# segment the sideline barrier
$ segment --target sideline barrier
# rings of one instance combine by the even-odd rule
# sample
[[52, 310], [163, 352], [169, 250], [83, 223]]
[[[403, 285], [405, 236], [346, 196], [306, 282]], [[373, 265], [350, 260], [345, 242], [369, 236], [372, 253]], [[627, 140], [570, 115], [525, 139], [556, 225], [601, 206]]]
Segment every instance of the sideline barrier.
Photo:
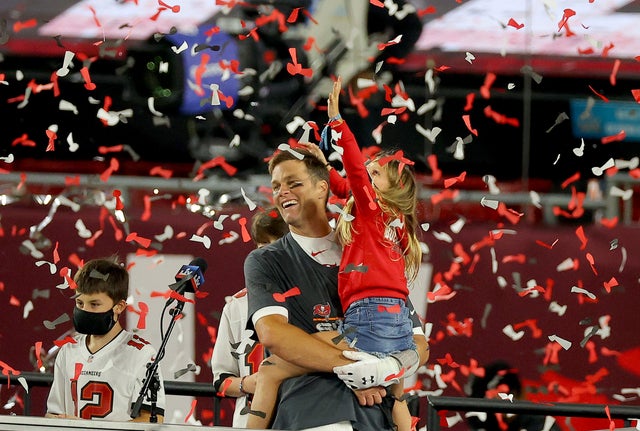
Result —
[[[220, 398], [215, 391], [212, 383], [196, 382], [185, 382], [169, 380], [164, 380], [165, 394], [170, 395], [204, 397], [212, 399], [213, 403], [214, 418], [213, 420], [214, 426], [218, 424], [220, 420]], [[53, 373], [24, 372], [19, 375], [9, 375], [10, 383], [22, 387], [18, 379], [23, 376], [29, 388], [36, 387], [50, 387], [53, 382]], [[29, 416], [31, 409], [31, 403], [30, 392], [24, 392], [24, 415]]]
[[[427, 421], [427, 431], [440, 431], [440, 419], [439, 412], [445, 410], [471, 412], [504, 413], [522, 414], [524, 413], [549, 416], [562, 416], [592, 418], [602, 418], [623, 419], [627, 427], [630, 420], [640, 418], [640, 406], [603, 405], [591, 404], [556, 403], [549, 402], [538, 403], [516, 400], [512, 402], [507, 400], [440, 396], [428, 396]], [[607, 406], [609, 410], [609, 417], [606, 411]]]

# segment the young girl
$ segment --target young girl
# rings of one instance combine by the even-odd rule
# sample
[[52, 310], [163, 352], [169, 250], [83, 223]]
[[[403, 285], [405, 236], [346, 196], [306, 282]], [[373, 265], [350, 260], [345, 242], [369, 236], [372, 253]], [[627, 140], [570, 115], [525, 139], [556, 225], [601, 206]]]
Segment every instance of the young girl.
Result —
[[[339, 115], [338, 102], [342, 81], [338, 79], [334, 84], [328, 103], [329, 127], [340, 135], [338, 145], [344, 149], [343, 160], [348, 179], [342, 178], [327, 162], [318, 146], [308, 144], [307, 148], [326, 165], [330, 172], [331, 191], [338, 197], [345, 198], [352, 194], [338, 223], [336, 235], [343, 247], [338, 283], [338, 290], [344, 313], [344, 322], [340, 331], [342, 340], [337, 347], [344, 349], [351, 347], [379, 356], [414, 348], [412, 324], [406, 304], [408, 281], [416, 277], [421, 260], [421, 251], [416, 233], [417, 223], [415, 213], [417, 198], [415, 179], [409, 167], [412, 162], [392, 154], [381, 154], [365, 166], [365, 161], [352, 133]], [[260, 367], [256, 391], [251, 408], [252, 412], [247, 423], [247, 428], [266, 428], [270, 424], [281, 380], [307, 372], [301, 368], [272, 356], [267, 359], [269, 366]], [[403, 393], [402, 379], [391, 387], [396, 400], [393, 409], [393, 418], [400, 431], [408, 431], [411, 427], [411, 418], [405, 402], [399, 400]], [[335, 332], [319, 332], [317, 336], [329, 342], [336, 337]]]

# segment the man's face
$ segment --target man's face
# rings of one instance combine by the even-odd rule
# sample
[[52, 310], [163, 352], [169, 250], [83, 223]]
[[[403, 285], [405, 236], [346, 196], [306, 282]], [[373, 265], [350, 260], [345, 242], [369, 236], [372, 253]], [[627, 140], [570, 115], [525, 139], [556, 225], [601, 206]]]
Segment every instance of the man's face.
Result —
[[314, 179], [309, 173], [304, 163], [297, 160], [288, 160], [278, 164], [272, 171], [271, 182], [275, 204], [293, 233], [304, 235], [310, 234], [305, 230], [315, 221], [324, 210], [324, 201], [327, 191], [326, 182]]

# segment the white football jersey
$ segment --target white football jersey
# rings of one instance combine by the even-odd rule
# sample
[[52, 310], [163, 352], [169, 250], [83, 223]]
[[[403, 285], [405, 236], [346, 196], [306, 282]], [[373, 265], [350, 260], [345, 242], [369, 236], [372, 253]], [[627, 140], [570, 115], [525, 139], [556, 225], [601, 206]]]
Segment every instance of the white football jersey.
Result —
[[[223, 380], [229, 376], [241, 377], [250, 375], [256, 372], [264, 357], [264, 351], [263, 346], [251, 338], [253, 331], [246, 329], [248, 309], [248, 302], [245, 288], [235, 294], [229, 302], [223, 308], [212, 358], [212, 368], [214, 385], [218, 384], [220, 392], [223, 388]], [[247, 396], [236, 398], [232, 427], [237, 428], [245, 428], [248, 414], [239, 414], [247, 403]]]
[[[155, 360], [156, 350], [145, 339], [123, 329], [112, 341], [93, 354], [86, 347], [86, 335], [80, 334], [75, 337], [76, 343], [68, 343], [62, 346], [56, 358], [54, 372], [54, 380], [47, 402], [47, 412], [53, 414], [63, 414], [76, 416], [85, 419], [97, 419], [113, 421], [129, 421], [132, 406], [136, 401], [146, 376], [147, 364]], [[161, 387], [158, 393], [156, 405], [156, 414], [164, 416], [165, 398], [162, 375], [158, 369]], [[150, 411], [150, 403], [144, 398], [142, 410]]]

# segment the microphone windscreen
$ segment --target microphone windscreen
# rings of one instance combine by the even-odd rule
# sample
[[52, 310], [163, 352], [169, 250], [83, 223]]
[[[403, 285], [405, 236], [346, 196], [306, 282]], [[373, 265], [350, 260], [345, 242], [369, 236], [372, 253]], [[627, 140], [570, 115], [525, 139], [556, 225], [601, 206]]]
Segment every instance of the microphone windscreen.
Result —
[[192, 260], [189, 264], [189, 266], [198, 266], [203, 274], [204, 273], [205, 273], [208, 267], [206, 260], [200, 257], [196, 257], [196, 258]]

